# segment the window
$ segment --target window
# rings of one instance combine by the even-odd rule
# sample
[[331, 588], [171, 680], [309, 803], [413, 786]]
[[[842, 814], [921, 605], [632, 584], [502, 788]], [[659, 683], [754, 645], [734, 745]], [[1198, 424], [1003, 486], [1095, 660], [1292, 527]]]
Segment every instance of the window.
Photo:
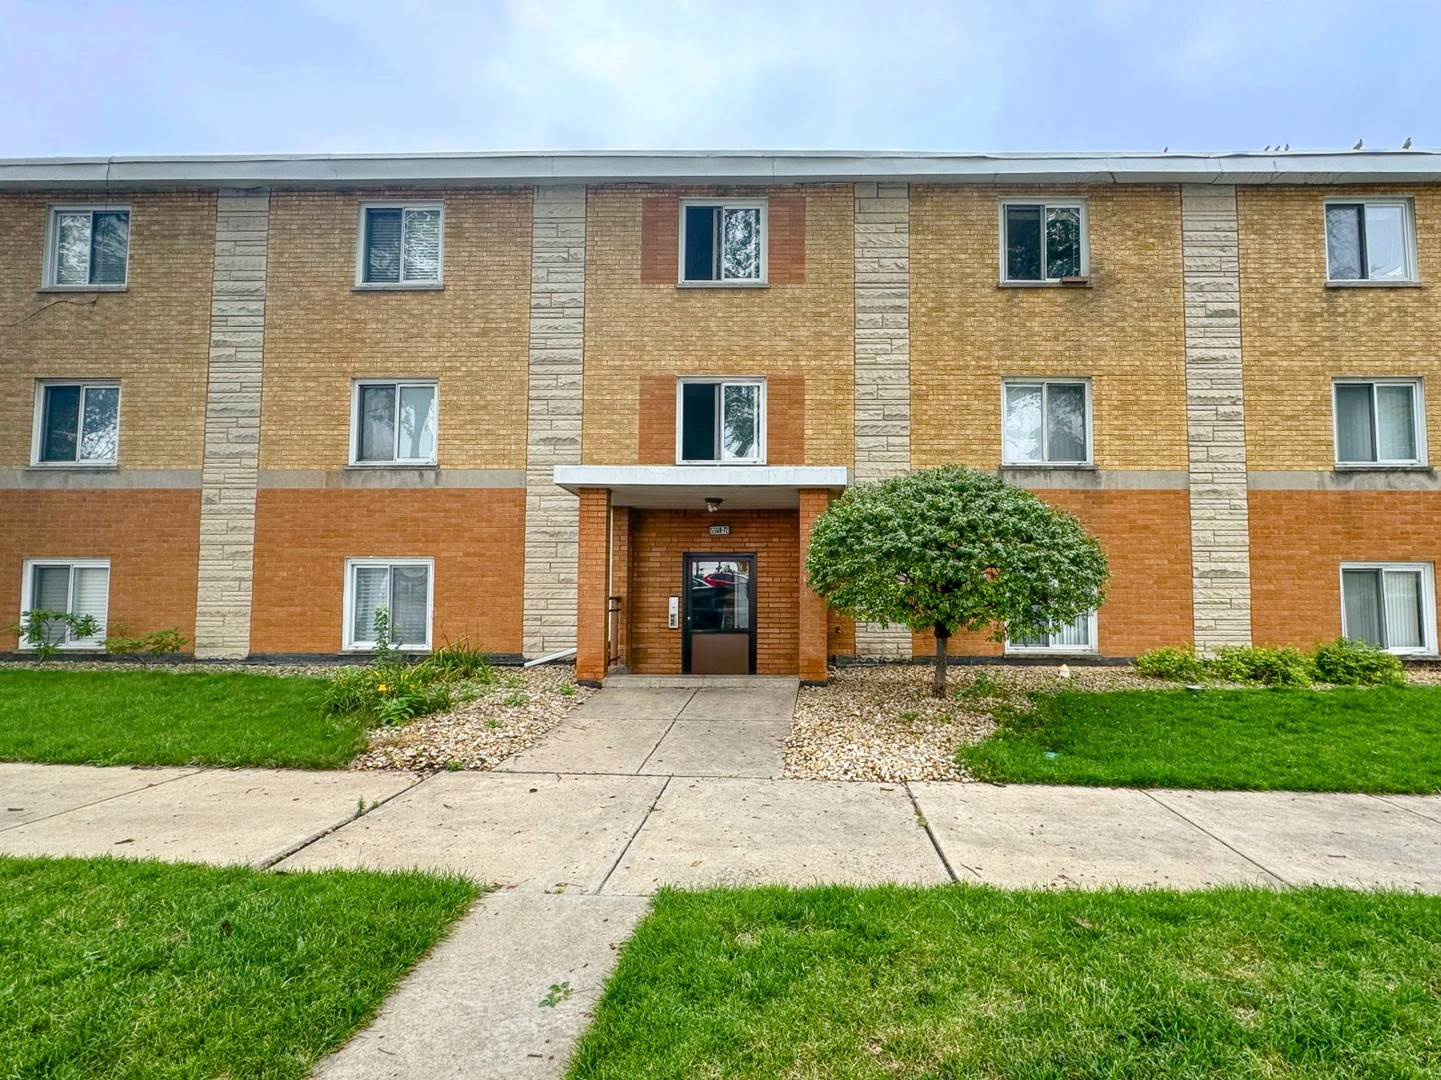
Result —
[[441, 284], [442, 254], [442, 206], [438, 203], [381, 206], [367, 205], [361, 207], [360, 246], [357, 273], [357, 286], [398, 287], [432, 286]]
[[682, 283], [747, 284], [763, 284], [766, 278], [765, 205], [763, 201], [687, 201], [681, 205], [680, 256]]
[[123, 288], [127, 282], [128, 244], [130, 212], [128, 208], [110, 207], [56, 207], [50, 211], [44, 286], [49, 287], [95, 289], [100, 288]]
[[1343, 564], [1341, 571], [1342, 599], [1342, 632], [1344, 636], [1368, 642], [1395, 653], [1436, 652], [1433, 571], [1430, 564]]
[[1420, 385], [1417, 380], [1400, 379], [1396, 380], [1339, 380], [1334, 383], [1336, 458], [1337, 464], [1392, 466], [1417, 465], [1424, 461], [1424, 424], [1422, 420]]
[[430, 648], [431, 632], [433, 561], [429, 559], [350, 559], [346, 565], [346, 577], [344, 645], [345, 649], [372, 649], [376, 646], [375, 619], [378, 610], [386, 611], [389, 620], [391, 644], [402, 649], [425, 650]]
[[354, 390], [351, 464], [431, 465], [436, 464], [437, 384], [433, 382], [388, 382], [356, 382]]
[[1096, 651], [1096, 613], [1092, 612], [1078, 618], [1073, 622], [1051, 633], [1008, 637], [1006, 644], [1006, 652], [1044, 652], [1083, 653]]
[[1087, 208], [1083, 200], [1040, 202], [1012, 201], [1002, 201], [1002, 280], [1008, 282], [1056, 282], [1087, 277], [1088, 273]]
[[1412, 282], [1416, 280], [1411, 205], [1408, 200], [1367, 200], [1347, 202], [1326, 202], [1325, 207], [1325, 224], [1328, 272], [1328, 281]]
[[112, 383], [45, 382], [38, 385], [37, 394], [33, 463], [44, 465], [110, 466], [116, 463], [118, 442], [119, 385]]
[[680, 382], [678, 390], [679, 425], [677, 453], [679, 462], [763, 463], [764, 459], [764, 382], [759, 380], [686, 380]]
[[1089, 382], [1075, 380], [1018, 379], [1003, 381], [1003, 465], [1057, 464], [1062, 465], [1088, 464], [1090, 460]]
[[[91, 637], [75, 638], [64, 624], [47, 623], [47, 638], [61, 648], [98, 648], [105, 634], [108, 604], [109, 560], [26, 560], [22, 588], [22, 619], [33, 611], [57, 612], [78, 616], [93, 616], [98, 630]], [[25, 642], [22, 635], [21, 649], [36, 647]]]

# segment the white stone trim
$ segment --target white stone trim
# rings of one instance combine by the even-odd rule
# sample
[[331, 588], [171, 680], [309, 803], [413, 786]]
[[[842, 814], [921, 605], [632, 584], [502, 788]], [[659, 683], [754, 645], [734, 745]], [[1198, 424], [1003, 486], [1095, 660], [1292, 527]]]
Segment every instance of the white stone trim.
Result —
[[1206, 653], [1223, 644], [1247, 645], [1251, 640], [1251, 598], [1248, 499], [1244, 412], [1237, 211], [1234, 186], [1186, 186], [1181, 189], [1183, 263], [1194, 635], [1197, 648]]
[[585, 284], [586, 188], [581, 185], [536, 187], [533, 201], [526, 490], [523, 652], [529, 658], [576, 647], [579, 500], [553, 483], [555, 466], [580, 464], [581, 456]]
[[239, 658], [249, 653], [267, 267], [269, 193], [221, 190], [218, 196], [200, 525], [199, 567], [194, 652], [202, 658]]
[[[854, 448], [856, 481], [873, 481], [907, 473], [910, 464], [909, 301], [909, 187], [908, 183], [855, 183], [854, 188]], [[862, 623], [856, 626], [856, 651], [861, 656], [909, 659], [912, 653], [910, 631], [904, 627]]]

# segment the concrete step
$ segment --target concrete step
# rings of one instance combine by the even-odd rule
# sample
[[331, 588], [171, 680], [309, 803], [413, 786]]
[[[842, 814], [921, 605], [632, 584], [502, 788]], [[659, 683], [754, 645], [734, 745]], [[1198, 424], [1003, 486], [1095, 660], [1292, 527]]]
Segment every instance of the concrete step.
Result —
[[668, 675], [618, 674], [607, 676], [602, 684], [608, 688], [669, 688], [698, 689], [704, 687], [744, 688], [761, 689], [799, 686], [798, 676], [722, 675]]

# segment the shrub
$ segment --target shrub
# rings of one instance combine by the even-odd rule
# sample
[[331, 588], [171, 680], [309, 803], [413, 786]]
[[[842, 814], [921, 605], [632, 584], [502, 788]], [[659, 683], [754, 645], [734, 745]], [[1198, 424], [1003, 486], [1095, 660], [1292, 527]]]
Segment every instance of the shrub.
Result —
[[154, 656], [181, 652], [188, 643], [188, 639], [176, 628], [170, 628], [135, 637], [127, 636], [123, 625], [116, 625], [103, 641], [107, 653], [120, 655], [144, 653]]
[[482, 652], [470, 646], [464, 638], [446, 644], [415, 665], [427, 673], [427, 677], [440, 682], [455, 682], [464, 680], [488, 683], [495, 681], [495, 674]]
[[1137, 672], [1143, 676], [1189, 683], [1197, 682], [1205, 676], [1204, 664], [1195, 652], [1194, 646], [1188, 645], [1181, 647], [1163, 647], [1149, 650], [1137, 657], [1134, 665]]
[[1376, 685], [1402, 682], [1404, 676], [1400, 659], [1372, 644], [1339, 636], [1335, 641], [1318, 645], [1314, 654], [1315, 676], [1321, 681], [1338, 685]]
[[94, 637], [101, 631], [98, 621], [94, 615], [77, 615], [62, 611], [34, 609], [22, 613], [20, 619], [9, 624], [8, 628], [23, 643], [33, 648], [38, 658], [45, 659], [54, 655], [61, 643]]
[[1313, 681], [1314, 667], [1310, 658], [1296, 648], [1288, 646], [1273, 648], [1249, 646], [1221, 646], [1215, 656], [1204, 662], [1206, 674], [1222, 681], [1238, 683], [1256, 683], [1269, 686], [1307, 686]]

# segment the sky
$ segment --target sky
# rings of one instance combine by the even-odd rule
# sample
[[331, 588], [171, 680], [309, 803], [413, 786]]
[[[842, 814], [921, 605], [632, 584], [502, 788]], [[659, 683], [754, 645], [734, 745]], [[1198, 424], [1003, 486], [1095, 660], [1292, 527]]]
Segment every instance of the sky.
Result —
[[1441, 2], [1434, 0], [951, 0], [724, 0], [528, 0], [129, 0], [0, 0], [0, 156], [610, 149], [859, 149], [986, 151], [1179, 150], [1346, 149], [1361, 137], [1369, 148], [1441, 146]]

